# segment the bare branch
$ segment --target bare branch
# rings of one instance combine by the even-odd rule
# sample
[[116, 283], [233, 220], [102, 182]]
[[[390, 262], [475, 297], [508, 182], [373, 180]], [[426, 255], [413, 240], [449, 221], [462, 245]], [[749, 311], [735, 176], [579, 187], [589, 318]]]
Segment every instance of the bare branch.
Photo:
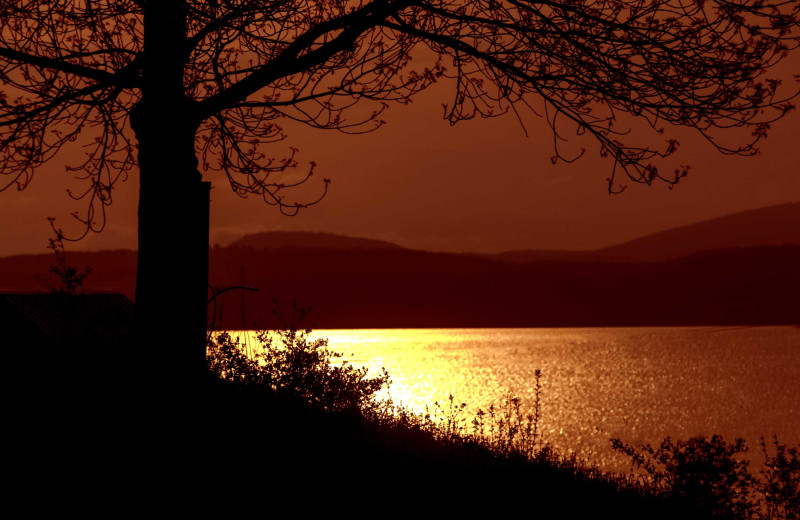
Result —
[[[661, 160], [678, 152], [679, 144], [670, 133], [676, 127], [691, 127], [724, 154], [753, 154], [773, 123], [790, 111], [798, 89], [764, 75], [798, 46], [799, 0], [586, 0], [351, 0], [345, 1], [175, 0], [186, 19], [175, 71], [189, 119], [203, 122], [196, 130], [195, 149], [201, 170], [224, 174], [234, 191], [243, 196], [255, 195], [291, 214], [309, 204], [287, 194], [315, 175], [314, 163], [299, 164], [298, 151], [289, 145], [277, 153], [277, 146], [287, 139], [281, 121], [294, 121], [320, 129], [352, 133], [370, 132], [384, 125], [383, 115], [389, 104], [404, 104], [435, 82], [447, 82], [452, 96], [444, 103], [444, 116], [451, 124], [477, 117], [496, 117], [510, 112], [525, 126], [528, 113], [544, 119], [553, 132], [554, 161], [571, 161], [585, 154], [585, 147], [566, 153], [563, 143], [575, 134], [593, 139], [599, 154], [611, 159], [610, 191], [620, 191], [614, 178], [620, 170], [636, 183], [677, 182], [689, 171], [685, 165], [668, 172], [658, 170]], [[83, 194], [93, 203], [83, 220], [90, 223], [110, 199], [110, 187], [135, 165], [136, 148], [128, 113], [143, 97], [144, 1], [49, 2], [2, 2], [6, 17], [0, 35], [0, 172], [5, 186], [26, 187], [35, 169], [70, 141], [89, 135], [87, 162], [79, 166], [91, 188]]]
[[[121, 88], [133, 88], [138, 85], [132, 80], [127, 69], [124, 74], [119, 72], [114, 73], [110, 73], [106, 71], [71, 63], [65, 59], [37, 56], [7, 48], [0, 47], [0, 56], [20, 63], [53, 70], [75, 75], [86, 79], [90, 79], [104, 84], [117, 86]], [[101, 55], [106, 53], [94, 52], [96, 53], [87, 53], [77, 54], [72, 57], [85, 57]]]

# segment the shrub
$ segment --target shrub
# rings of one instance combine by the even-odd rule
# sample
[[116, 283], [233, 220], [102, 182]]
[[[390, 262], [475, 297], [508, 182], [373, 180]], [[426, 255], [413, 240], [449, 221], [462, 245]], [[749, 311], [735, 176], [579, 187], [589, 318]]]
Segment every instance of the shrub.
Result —
[[248, 386], [253, 386], [301, 399], [313, 407], [325, 411], [364, 411], [378, 405], [374, 396], [391, 382], [385, 369], [377, 377], [367, 377], [367, 368], [357, 368], [346, 362], [339, 361], [341, 354], [328, 350], [326, 339], [309, 340], [310, 330], [301, 330], [291, 327], [280, 331], [262, 331], [257, 334], [258, 345], [252, 355], [247, 355], [238, 339], [227, 333], [221, 333], [211, 338], [208, 345], [207, 354], [208, 365], [211, 372], [224, 380]]
[[703, 436], [694, 437], [686, 441], [673, 442], [668, 436], [657, 449], [646, 443], [636, 448], [617, 439], [612, 439], [612, 448], [631, 457], [634, 467], [641, 469], [649, 476], [654, 489], [664, 495], [678, 496], [694, 502], [717, 518], [776, 520], [800, 520], [800, 455], [797, 448], [784, 446], [775, 436], [772, 443], [775, 449], [775, 455], [771, 455], [764, 438], [759, 441], [765, 460], [760, 478], [750, 473], [748, 461], [736, 457], [748, 451], [744, 439], [738, 438], [729, 444], [716, 434], [709, 439]]
[[237, 338], [233, 338], [228, 332], [223, 332], [209, 338], [207, 346], [207, 364], [210, 372], [223, 380], [239, 384], [258, 385], [267, 381], [266, 375], [256, 360], [246, 354]]
[[716, 517], [748, 518], [752, 508], [748, 496], [752, 481], [747, 460], [739, 460], [735, 457], [747, 450], [743, 439], [737, 439], [731, 444], [727, 443], [717, 434], [708, 439], [702, 435], [687, 440], [674, 442], [667, 436], [657, 449], [646, 443], [638, 450], [616, 439], [611, 440], [613, 448], [632, 457], [634, 465], [644, 470], [651, 476], [655, 487], [663, 492], [678, 495], [696, 503]]
[[775, 449], [775, 455], [770, 454], [770, 449], [764, 437], [759, 438], [759, 446], [764, 456], [764, 466], [761, 472], [761, 479], [757, 482], [756, 487], [761, 496], [761, 508], [764, 520], [800, 520], [800, 449], [796, 447], [789, 447], [779, 442], [777, 436], [773, 436], [770, 445]]

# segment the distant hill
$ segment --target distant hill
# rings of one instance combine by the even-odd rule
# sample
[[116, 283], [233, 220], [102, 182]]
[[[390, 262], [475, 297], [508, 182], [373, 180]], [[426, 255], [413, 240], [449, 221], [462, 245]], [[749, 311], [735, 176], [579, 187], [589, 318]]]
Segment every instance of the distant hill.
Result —
[[630, 326], [800, 324], [800, 246], [768, 246], [710, 251], [667, 262], [540, 262], [518, 265], [473, 255], [435, 253], [410, 250], [377, 249], [360, 251], [286, 249], [260, 252], [242, 256], [231, 248], [212, 251], [213, 282], [218, 288], [243, 284], [261, 289], [258, 293], [227, 293], [220, 301], [219, 328], [275, 327], [272, 317], [273, 299], [290, 309], [292, 300], [312, 309], [310, 325], [319, 328]]
[[592, 251], [557, 251], [535, 250], [511, 251], [490, 256], [498, 259], [519, 263], [542, 261], [631, 261], [646, 262], [672, 260], [699, 252], [738, 247], [777, 246], [787, 244], [800, 245], [800, 203], [788, 203], [729, 215], [652, 234], [620, 244]]
[[[246, 251], [238, 248], [216, 248], [211, 251], [211, 284], [218, 288], [245, 285], [259, 289], [258, 293], [231, 291], [219, 299], [217, 328], [274, 327], [279, 325], [272, 317], [274, 299], [290, 310], [292, 300], [312, 309], [310, 325], [319, 328], [418, 327], [521, 327], [800, 324], [800, 246], [768, 246], [707, 251], [668, 262], [576, 262], [542, 261], [525, 264], [515, 264], [474, 255], [435, 253], [398, 248], [338, 249], [284, 248]], [[93, 267], [84, 287], [89, 291], [120, 291], [133, 299], [135, 279], [135, 252], [128, 251], [67, 254], [70, 264]], [[0, 291], [47, 290], [43, 279], [52, 260], [47, 254], [0, 258]]]
[[[95, 292], [120, 292], [134, 300], [136, 273], [136, 252], [129, 250], [112, 250], [93, 252], [67, 252], [67, 263], [81, 269], [89, 266], [92, 270], [85, 282], [85, 290]], [[47, 291], [58, 287], [58, 279], [49, 272], [49, 267], [55, 263], [53, 254], [39, 254], [35, 255], [20, 255], [0, 258], [0, 292], [15, 291]]]
[[[219, 300], [217, 328], [274, 327], [279, 324], [272, 319], [273, 299], [287, 308], [295, 298], [299, 306], [312, 308], [310, 325], [323, 328], [400, 327], [525, 327], [800, 324], [800, 225], [800, 204], [787, 204], [685, 226], [593, 252], [530, 251], [497, 255], [455, 254], [410, 250], [386, 242], [319, 233], [274, 232], [247, 236], [227, 247], [214, 247], [210, 254], [210, 283], [218, 288], [247, 285], [260, 292], [227, 291]], [[134, 298], [136, 254], [132, 251], [106, 251], [98, 252], [67, 252], [69, 264], [94, 268], [86, 282], [87, 291], [118, 291]], [[0, 291], [46, 290], [48, 266], [54, 262], [51, 254], [0, 258]]]
[[738, 247], [777, 246], [788, 244], [800, 245], [800, 202], [746, 211], [656, 233], [618, 245], [605, 248], [598, 252], [611, 257], [622, 257], [633, 260], [648, 261], [669, 260], [689, 255], [696, 252]]
[[307, 248], [338, 249], [400, 249], [398, 245], [384, 241], [353, 237], [342, 235], [318, 232], [304, 232], [273, 231], [247, 235], [226, 246], [232, 248], [248, 248], [256, 250], [269, 250], [300, 247]]

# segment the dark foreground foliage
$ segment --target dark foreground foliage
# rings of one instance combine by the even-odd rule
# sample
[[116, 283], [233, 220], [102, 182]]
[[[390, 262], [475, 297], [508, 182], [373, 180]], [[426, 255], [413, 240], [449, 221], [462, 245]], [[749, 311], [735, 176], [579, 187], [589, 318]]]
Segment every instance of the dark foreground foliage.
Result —
[[[538, 401], [531, 416], [521, 414], [519, 401], [510, 396], [500, 406], [481, 411], [469, 422], [464, 413], [465, 406], [452, 399], [421, 416], [374, 397], [390, 383], [386, 373], [374, 378], [338, 359], [323, 340], [309, 341], [307, 333], [292, 330], [261, 336], [260, 345], [247, 355], [233, 337], [222, 333], [209, 343], [209, 365], [213, 376], [208, 387], [210, 412], [226, 416], [208, 431], [214, 440], [208, 454], [213, 454], [217, 477], [226, 473], [233, 482], [261, 482], [269, 475], [280, 475], [281, 483], [271, 491], [309, 485], [318, 494], [356, 501], [364, 506], [390, 507], [394, 513], [420, 508], [452, 514], [459, 513], [525, 511], [538, 518], [711, 518], [716, 515], [731, 518], [755, 518], [737, 515], [746, 509], [726, 511], [711, 508], [701, 495], [680, 492], [680, 486], [668, 484], [664, 478], [646, 479], [607, 474], [588, 464], [560, 456], [537, 439]], [[725, 479], [713, 488], [734, 505], [741, 490]], [[789, 516], [774, 516], [765, 518], [794, 518]], [[719, 457], [731, 456], [730, 450]]]
[[784, 445], [774, 436], [769, 444], [762, 436], [758, 444], [764, 459], [763, 467], [758, 474], [751, 472], [749, 461], [740, 456], [749, 450], [744, 440], [739, 438], [728, 444], [721, 436], [715, 435], [710, 438], [700, 436], [684, 441], [673, 442], [668, 436], [657, 448], [647, 444], [635, 447], [616, 439], [611, 440], [613, 448], [630, 456], [634, 466], [643, 472], [651, 489], [662, 496], [679, 496], [689, 500], [716, 518], [743, 520], [800, 520], [800, 449]]
[[519, 401], [511, 397], [469, 419], [463, 405], [450, 398], [421, 416], [375, 398], [390, 382], [385, 372], [376, 377], [345, 363], [326, 348], [325, 340], [310, 340], [304, 331], [289, 330], [265, 336], [250, 358], [230, 335], [217, 336], [208, 345], [209, 374], [198, 394], [196, 386], [170, 384], [169, 377], [154, 377], [150, 363], [161, 348], [175, 347], [154, 342], [144, 350], [123, 343], [109, 350], [80, 353], [80, 349], [49, 350], [26, 372], [19, 363], [8, 395], [5, 466], [13, 481], [8, 495], [26, 498], [27, 507], [51, 507], [61, 511], [132, 511], [149, 514], [168, 505], [177, 515], [221, 505], [229, 518], [233, 511], [299, 517], [313, 510], [357, 516], [440, 516], [444, 517], [514, 514], [537, 518], [582, 518], [799, 520], [800, 453], [774, 439], [759, 446], [766, 460], [761, 473], [752, 473], [739, 456], [746, 446], [740, 441], [729, 443], [718, 437], [663, 442], [659, 447], [634, 447], [617, 440], [616, 448], [631, 456], [640, 469], [640, 475], [612, 476], [574, 458], [563, 458], [541, 442], [537, 401], [531, 415], [523, 415]]

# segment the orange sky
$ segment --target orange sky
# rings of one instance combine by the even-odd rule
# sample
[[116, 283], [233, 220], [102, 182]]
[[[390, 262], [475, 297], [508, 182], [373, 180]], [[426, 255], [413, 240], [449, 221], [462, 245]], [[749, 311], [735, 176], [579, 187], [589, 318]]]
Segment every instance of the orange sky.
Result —
[[[389, 240], [407, 247], [446, 251], [497, 251], [513, 249], [593, 249], [668, 228], [747, 209], [800, 200], [800, 110], [776, 124], [759, 157], [724, 157], [699, 139], [682, 135], [678, 161], [693, 165], [690, 175], [671, 191], [663, 184], [650, 187], [631, 184], [623, 195], [607, 195], [605, 180], [611, 164], [599, 158], [590, 142], [574, 141], [573, 147], [587, 146], [591, 152], [574, 164], [551, 164], [552, 136], [543, 119], [528, 125], [529, 138], [512, 117], [464, 122], [452, 128], [441, 117], [441, 103], [447, 97], [445, 84], [421, 94], [412, 105], [392, 107], [385, 117], [389, 124], [373, 134], [354, 136], [287, 126], [291, 144], [301, 149], [300, 161], [317, 161], [318, 180], [332, 178], [330, 193], [320, 204], [288, 218], [258, 200], [243, 200], [232, 194], [224, 179], [212, 176], [212, 243], [226, 243], [243, 234], [271, 230], [300, 230], [321, 231]], [[73, 150], [40, 169], [28, 190], [0, 192], [0, 256], [45, 251], [50, 231], [46, 216], [54, 216], [66, 231], [78, 231], [79, 225], [71, 220], [70, 212], [83, 210], [82, 202], [70, 200], [64, 191], [69, 187], [79, 191], [81, 184], [64, 171], [64, 164], [81, 151]], [[137, 180], [133, 176], [115, 193], [106, 230], [67, 249], [135, 248], [135, 231]], [[792, 64], [800, 62], [795, 51]]]

